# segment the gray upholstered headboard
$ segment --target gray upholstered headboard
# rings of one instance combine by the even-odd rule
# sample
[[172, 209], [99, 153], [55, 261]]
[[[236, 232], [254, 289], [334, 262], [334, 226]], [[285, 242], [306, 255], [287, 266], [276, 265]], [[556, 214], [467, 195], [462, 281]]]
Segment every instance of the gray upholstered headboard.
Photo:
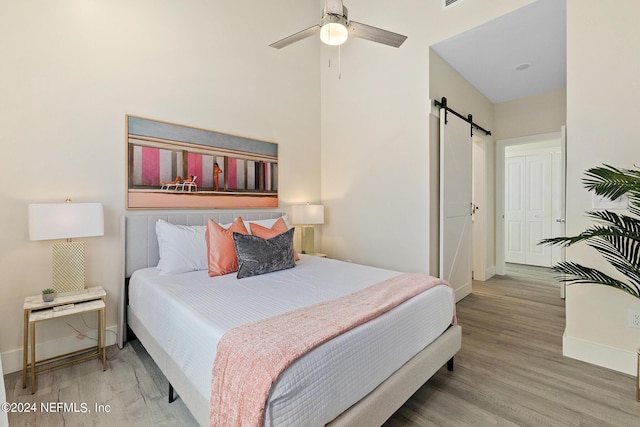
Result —
[[248, 221], [278, 218], [284, 215], [284, 212], [270, 211], [246, 211], [244, 212], [212, 212], [157, 214], [148, 215], [140, 214], [125, 215], [121, 216], [120, 231], [121, 273], [123, 280], [123, 288], [119, 295], [118, 308], [119, 323], [118, 328], [118, 344], [121, 349], [125, 338], [126, 293], [125, 282], [136, 270], [158, 265], [159, 255], [157, 239], [155, 231], [155, 225], [158, 220], [162, 219], [170, 223], [180, 225], [206, 225], [209, 218], [223, 224], [230, 223], [239, 216]]

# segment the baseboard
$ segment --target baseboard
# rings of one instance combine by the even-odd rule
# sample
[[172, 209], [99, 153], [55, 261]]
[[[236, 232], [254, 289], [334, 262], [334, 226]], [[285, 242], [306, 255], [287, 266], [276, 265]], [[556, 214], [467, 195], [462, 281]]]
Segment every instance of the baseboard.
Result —
[[495, 270], [496, 272], [495, 266], [490, 266], [492, 267], [488, 267], [484, 272], [484, 275], [477, 274], [474, 270], [473, 275], [473, 280], [483, 281], [487, 281], [488, 280], [495, 275]]
[[572, 358], [634, 376], [637, 376], [637, 353], [631, 351], [615, 348], [569, 336], [563, 333], [563, 355]]
[[[87, 338], [79, 339], [74, 335], [55, 340], [40, 342], [37, 343], [36, 348], [37, 354], [36, 359], [40, 360], [68, 353], [88, 347], [95, 344], [97, 337], [97, 331], [89, 331]], [[5, 352], [1, 354], [1, 360], [4, 373], [6, 374], [22, 370], [23, 368], [23, 349], [19, 348]], [[117, 336], [117, 325], [106, 327], [106, 346], [115, 344]]]
[[461, 287], [454, 290], [455, 294], [455, 301], [457, 302], [459, 301], [471, 293], [472, 289], [472, 285], [470, 281], [469, 283]]

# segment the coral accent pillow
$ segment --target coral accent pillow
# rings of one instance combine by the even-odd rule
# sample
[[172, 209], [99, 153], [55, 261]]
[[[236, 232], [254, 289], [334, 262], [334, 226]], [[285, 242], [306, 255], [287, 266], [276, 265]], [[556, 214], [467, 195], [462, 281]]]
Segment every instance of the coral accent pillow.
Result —
[[233, 235], [234, 232], [245, 234], [249, 234], [240, 216], [226, 229], [210, 218], [207, 223], [206, 236], [208, 256], [208, 273], [210, 277], [219, 276], [238, 271], [238, 260], [234, 244]]
[[[252, 223], [249, 224], [251, 230], [251, 234], [262, 238], [266, 240], [288, 231], [290, 229], [282, 217], [275, 222], [271, 228], [265, 227], [258, 224]], [[294, 250], [294, 260], [297, 261], [300, 259], [297, 253]]]

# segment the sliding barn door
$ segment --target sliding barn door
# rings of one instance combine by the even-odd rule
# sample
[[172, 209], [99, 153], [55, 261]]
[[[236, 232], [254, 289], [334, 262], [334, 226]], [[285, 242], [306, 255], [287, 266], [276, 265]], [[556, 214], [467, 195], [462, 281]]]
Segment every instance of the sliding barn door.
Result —
[[471, 215], [472, 197], [472, 146], [469, 123], [452, 114], [446, 114], [445, 110], [441, 108], [440, 115], [440, 258], [439, 271], [440, 277], [448, 281], [456, 292], [456, 302], [471, 293], [472, 287], [472, 219]]

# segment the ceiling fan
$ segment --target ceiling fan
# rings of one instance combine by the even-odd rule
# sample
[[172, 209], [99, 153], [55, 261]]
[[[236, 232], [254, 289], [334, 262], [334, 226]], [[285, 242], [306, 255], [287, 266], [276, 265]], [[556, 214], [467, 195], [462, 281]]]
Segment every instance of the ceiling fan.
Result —
[[343, 4], [343, 0], [325, 0], [325, 6], [322, 12], [322, 18], [319, 24], [303, 30], [271, 44], [270, 46], [279, 49], [316, 34], [320, 32], [320, 38], [325, 44], [332, 45], [341, 45], [351, 36], [376, 42], [398, 48], [408, 38], [406, 36], [361, 23], [349, 20], [347, 8]]

